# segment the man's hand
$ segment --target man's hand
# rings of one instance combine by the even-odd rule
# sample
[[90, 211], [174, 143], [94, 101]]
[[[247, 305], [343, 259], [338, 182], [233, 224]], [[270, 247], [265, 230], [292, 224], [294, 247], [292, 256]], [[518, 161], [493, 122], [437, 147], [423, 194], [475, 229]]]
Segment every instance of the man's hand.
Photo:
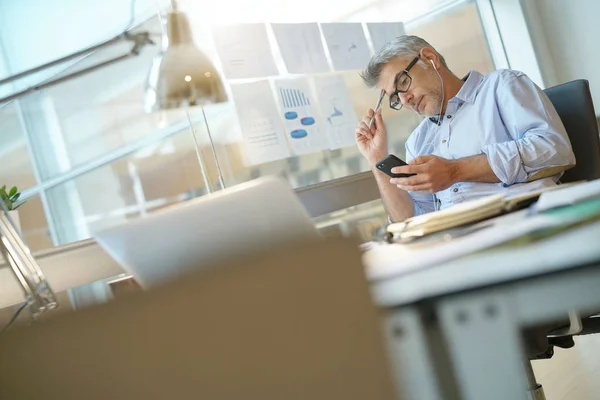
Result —
[[[385, 126], [382, 119], [381, 110], [378, 110], [376, 114], [372, 109], [370, 109], [367, 116], [364, 117], [355, 130], [356, 142], [361, 153], [373, 167], [377, 162], [387, 156], [387, 139]], [[375, 118], [370, 129], [368, 126], [374, 114]]]
[[417, 157], [409, 162], [409, 165], [405, 166], [396, 167], [391, 170], [394, 173], [417, 174], [407, 178], [393, 178], [389, 181], [406, 191], [420, 191], [432, 193], [438, 192], [446, 189], [454, 184], [458, 181], [459, 160], [450, 160], [431, 155]]

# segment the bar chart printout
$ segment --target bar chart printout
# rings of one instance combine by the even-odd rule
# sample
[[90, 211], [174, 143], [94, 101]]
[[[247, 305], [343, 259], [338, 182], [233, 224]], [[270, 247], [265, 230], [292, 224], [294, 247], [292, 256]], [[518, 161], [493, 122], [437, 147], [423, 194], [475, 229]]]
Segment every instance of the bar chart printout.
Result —
[[310, 93], [310, 87], [306, 78], [299, 78], [297, 79], [280, 79], [275, 81], [276, 89], [285, 127], [285, 135], [293, 154], [298, 155], [311, 153], [323, 150], [329, 148], [327, 139], [322, 133], [319, 128], [319, 124], [315, 102]]

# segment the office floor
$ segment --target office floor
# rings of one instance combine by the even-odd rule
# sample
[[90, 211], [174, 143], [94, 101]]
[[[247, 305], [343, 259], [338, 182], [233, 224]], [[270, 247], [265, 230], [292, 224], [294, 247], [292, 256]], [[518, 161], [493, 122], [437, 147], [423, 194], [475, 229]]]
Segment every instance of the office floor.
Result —
[[576, 346], [570, 349], [556, 349], [554, 357], [549, 360], [533, 361], [533, 367], [538, 381], [544, 388], [547, 400], [595, 400], [600, 399], [600, 382], [597, 378], [600, 374], [600, 335], [590, 335], [575, 338]]

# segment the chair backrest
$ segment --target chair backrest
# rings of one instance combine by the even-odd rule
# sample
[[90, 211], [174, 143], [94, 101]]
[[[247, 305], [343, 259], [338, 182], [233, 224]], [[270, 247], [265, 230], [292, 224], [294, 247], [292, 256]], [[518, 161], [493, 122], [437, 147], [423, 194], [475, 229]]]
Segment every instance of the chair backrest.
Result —
[[598, 125], [590, 91], [588, 80], [576, 80], [549, 88], [545, 91], [558, 113], [565, 127], [571, 142], [576, 159], [576, 166], [566, 171], [561, 179], [562, 183], [584, 180], [591, 180], [600, 178], [600, 139]]

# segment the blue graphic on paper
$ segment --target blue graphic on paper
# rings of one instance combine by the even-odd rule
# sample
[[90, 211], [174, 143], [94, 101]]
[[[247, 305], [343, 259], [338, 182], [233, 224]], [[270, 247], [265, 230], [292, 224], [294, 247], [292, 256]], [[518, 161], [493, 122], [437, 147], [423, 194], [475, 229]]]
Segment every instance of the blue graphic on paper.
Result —
[[343, 114], [334, 104], [333, 106], [333, 111], [327, 119], [327, 120], [331, 125], [332, 121], [332, 118], [335, 117], [339, 116], [343, 116]]
[[307, 126], [315, 124], [315, 119], [312, 117], [305, 117], [301, 119], [301, 124], [305, 126]]
[[283, 106], [286, 108], [295, 108], [305, 106], [310, 106], [310, 101], [307, 96], [303, 95], [305, 94], [300, 91], [295, 89], [280, 89], [280, 93], [282, 100]]
[[305, 130], [303, 129], [299, 129], [291, 132], [290, 134], [293, 139], [298, 139], [306, 137], [308, 134], [309, 133]]
[[[311, 105], [309, 98], [301, 91], [296, 89], [288, 89], [280, 88], [279, 90], [283, 105], [285, 109], [290, 109], [297, 110]], [[290, 132], [290, 136], [295, 139], [303, 138], [308, 136], [308, 132], [304, 129], [297, 129]], [[310, 116], [307, 116], [300, 119], [301, 125], [306, 126], [314, 125], [316, 122], [314, 117]], [[286, 111], [283, 116], [287, 120], [295, 120], [298, 116], [298, 111]]]
[[298, 114], [297, 113], [293, 111], [289, 111], [284, 114], [284, 116], [286, 120], [292, 120], [297, 118], [298, 116]]

